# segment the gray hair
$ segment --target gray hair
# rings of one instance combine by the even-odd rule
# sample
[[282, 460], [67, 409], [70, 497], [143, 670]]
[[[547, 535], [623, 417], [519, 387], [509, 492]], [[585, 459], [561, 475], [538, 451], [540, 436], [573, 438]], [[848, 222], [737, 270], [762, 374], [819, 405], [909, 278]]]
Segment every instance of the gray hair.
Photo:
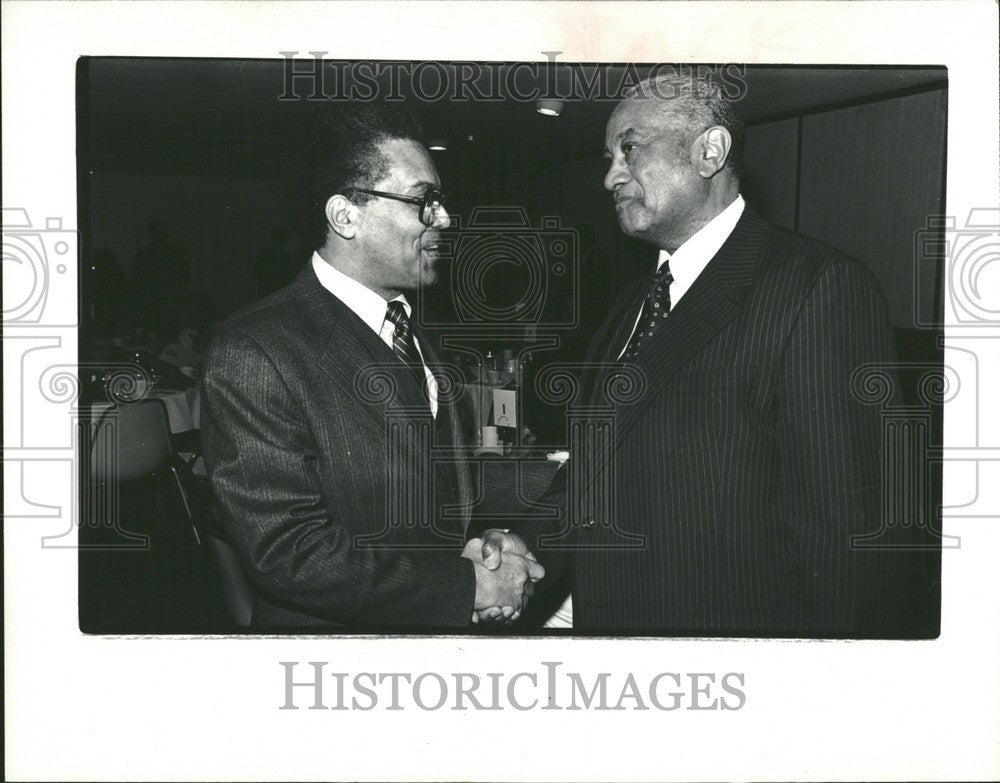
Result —
[[743, 120], [736, 100], [727, 97], [719, 78], [715, 71], [690, 69], [688, 73], [657, 74], [649, 77], [626, 90], [623, 97], [627, 99], [647, 99], [663, 101], [667, 119], [681, 134], [681, 143], [685, 148], [689, 146], [694, 137], [710, 127], [721, 126], [728, 131], [732, 139], [732, 146], [725, 165], [738, 180], [742, 173], [742, 161], [745, 132]]

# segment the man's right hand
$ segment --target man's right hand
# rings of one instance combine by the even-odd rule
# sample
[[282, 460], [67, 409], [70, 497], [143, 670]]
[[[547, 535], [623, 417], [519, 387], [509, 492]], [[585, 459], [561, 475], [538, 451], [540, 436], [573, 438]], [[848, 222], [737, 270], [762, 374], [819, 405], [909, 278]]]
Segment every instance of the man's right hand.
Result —
[[515, 613], [522, 611], [533, 594], [533, 583], [532, 574], [537, 574], [542, 567], [520, 555], [506, 553], [502, 562], [495, 570], [490, 570], [481, 562], [473, 560], [476, 577], [476, 592], [474, 608], [478, 611], [486, 610], [495, 607], [512, 607]]
[[533, 583], [544, 576], [544, 568], [529, 554], [525, 557], [511, 551], [506, 551], [503, 563], [483, 563], [483, 540], [475, 537], [467, 543], [462, 555], [473, 561], [476, 578], [476, 594], [474, 607], [480, 620], [507, 622], [514, 621], [533, 593]]
[[528, 548], [525, 542], [517, 535], [506, 530], [494, 528], [486, 531], [482, 538], [482, 550], [481, 554], [484, 565], [490, 570], [496, 570], [500, 565], [504, 557], [510, 553], [522, 556], [534, 563], [532, 577], [536, 581], [544, 575], [544, 569], [538, 564], [535, 556]]

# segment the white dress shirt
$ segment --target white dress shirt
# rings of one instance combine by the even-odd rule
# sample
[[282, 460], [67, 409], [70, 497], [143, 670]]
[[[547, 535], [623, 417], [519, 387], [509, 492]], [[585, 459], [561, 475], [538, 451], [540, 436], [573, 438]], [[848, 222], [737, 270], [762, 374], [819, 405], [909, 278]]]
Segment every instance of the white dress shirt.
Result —
[[[395, 325], [386, 318], [387, 302], [384, 298], [359, 282], [337, 270], [314, 252], [312, 259], [312, 267], [321, 285], [328, 291], [339, 299], [363, 321], [392, 350]], [[433, 375], [427, 367], [417, 338], [413, 334], [413, 342], [421, 358], [426, 380], [431, 414], [436, 418], [438, 407], [438, 387]], [[392, 300], [402, 302], [408, 318], [412, 317], [412, 308], [404, 296], [400, 294]]]
[[[686, 241], [672, 254], [662, 249], [658, 253], [657, 272], [666, 261], [670, 260], [670, 270], [673, 280], [669, 287], [671, 310], [676, 307], [680, 300], [732, 233], [744, 210], [745, 201], [739, 193], [734, 201]], [[637, 315], [628, 339], [622, 347], [618, 359], [623, 355], [630, 339], [636, 328], [641, 314], [641, 309]]]

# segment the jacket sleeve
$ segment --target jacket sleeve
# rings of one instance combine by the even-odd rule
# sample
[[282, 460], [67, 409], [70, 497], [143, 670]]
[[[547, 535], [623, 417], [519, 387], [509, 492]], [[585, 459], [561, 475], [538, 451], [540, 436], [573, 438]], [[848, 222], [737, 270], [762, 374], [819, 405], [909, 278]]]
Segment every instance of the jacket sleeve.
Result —
[[884, 299], [870, 270], [849, 258], [839, 257], [822, 268], [802, 304], [783, 350], [777, 377], [777, 433], [780, 455], [780, 518], [787, 527], [791, 583], [799, 593], [791, 602], [795, 616], [787, 618], [791, 627], [822, 629], [834, 634], [864, 635], [885, 633], [898, 609], [891, 604], [905, 592], [906, 551], [864, 546], [861, 536], [877, 543], [883, 523], [883, 496], [891, 488], [882, 486], [882, 415], [880, 406], [862, 398], [856, 382], [851, 384], [856, 370], [869, 363], [885, 367], [888, 387], [894, 387], [894, 352]]
[[203, 387], [203, 441], [211, 484], [224, 524], [255, 587], [273, 602], [338, 623], [369, 626], [467, 626], [471, 620], [475, 591], [474, 565], [456, 551], [382, 550], [356, 547], [351, 527], [344, 524], [345, 504], [322, 493], [317, 466], [317, 446], [302, 407], [265, 351], [249, 334], [230, 328], [218, 336], [207, 359]]

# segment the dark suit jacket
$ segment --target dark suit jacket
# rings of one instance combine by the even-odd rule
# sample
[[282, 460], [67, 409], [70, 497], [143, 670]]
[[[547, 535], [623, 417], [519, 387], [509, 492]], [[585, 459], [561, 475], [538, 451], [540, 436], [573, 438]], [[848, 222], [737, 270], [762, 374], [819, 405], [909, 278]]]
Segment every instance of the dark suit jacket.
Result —
[[[365, 628], [468, 626], [473, 609], [475, 578], [471, 562], [460, 557], [471, 494], [465, 466], [446, 460], [458, 429], [453, 408], [442, 395], [437, 420], [432, 419], [422, 391], [405, 365], [349, 308], [322, 287], [309, 266], [291, 284], [234, 316], [219, 330], [207, 355], [203, 386], [202, 436], [210, 479], [224, 525], [259, 595], [253, 623], [277, 627], [321, 623]], [[433, 369], [429, 340], [420, 344]]]
[[638, 281], [595, 335], [582, 379], [582, 404], [571, 409], [571, 456], [542, 502], [559, 505], [561, 533], [552, 535], [554, 524], [526, 524], [519, 527], [554, 576], [560, 564], [559, 552], [575, 555], [572, 580], [574, 626], [583, 630], [635, 630], [672, 634], [850, 636], [890, 634], [908, 597], [908, 554], [852, 547], [852, 536], [878, 533], [881, 523], [881, 414], [878, 406], [860, 402], [850, 384], [856, 368], [894, 360], [886, 307], [875, 280], [866, 267], [821, 243], [767, 225], [748, 205], [737, 227], [651, 340], [647, 339], [630, 375], [609, 384], [609, 369], [628, 338], [648, 280]]

